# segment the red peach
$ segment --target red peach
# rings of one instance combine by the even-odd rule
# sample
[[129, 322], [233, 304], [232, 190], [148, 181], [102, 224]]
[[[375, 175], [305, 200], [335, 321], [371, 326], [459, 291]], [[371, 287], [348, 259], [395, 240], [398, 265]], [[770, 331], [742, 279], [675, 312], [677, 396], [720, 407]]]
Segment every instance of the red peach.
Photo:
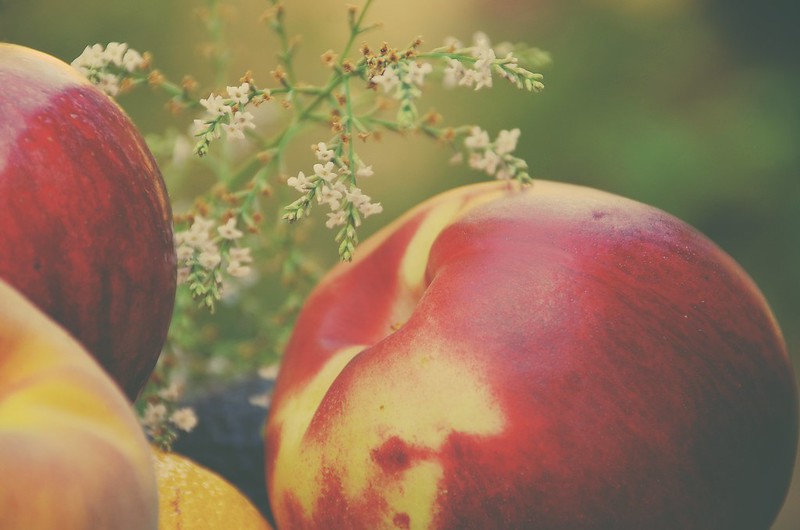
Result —
[[265, 433], [267, 482], [278, 528], [542, 529], [755, 530], [769, 528], [786, 496], [797, 445], [797, 391], [781, 332], [761, 292], [734, 260], [690, 226], [655, 208], [589, 188], [539, 181], [525, 190], [498, 182], [461, 188], [429, 200], [364, 243], [356, 260], [332, 270], [307, 300], [286, 351]]

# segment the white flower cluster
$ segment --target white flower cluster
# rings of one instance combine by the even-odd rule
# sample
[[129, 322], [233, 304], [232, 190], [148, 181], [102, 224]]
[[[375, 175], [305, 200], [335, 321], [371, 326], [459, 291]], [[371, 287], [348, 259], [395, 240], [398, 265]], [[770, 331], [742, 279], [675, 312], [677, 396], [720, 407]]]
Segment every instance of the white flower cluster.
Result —
[[[288, 178], [287, 184], [304, 195], [300, 201], [308, 207], [315, 196], [318, 204], [327, 204], [332, 212], [327, 214], [328, 218], [326, 226], [331, 228], [345, 224], [351, 217], [356, 227], [361, 225], [361, 217], [365, 218], [375, 214], [381, 213], [383, 209], [380, 203], [371, 203], [371, 198], [352, 183], [346, 183], [345, 178], [350, 174], [350, 170], [344, 166], [337, 166], [334, 150], [329, 148], [324, 142], [319, 142], [314, 149], [319, 162], [313, 166], [314, 174], [307, 176], [301, 170], [296, 177]], [[373, 175], [372, 166], [366, 166], [362, 164], [356, 172], [356, 177], [368, 177]], [[360, 215], [355, 214], [356, 210]]]
[[210, 142], [220, 138], [223, 130], [226, 134], [228, 139], [244, 139], [246, 129], [256, 129], [253, 114], [244, 110], [256, 93], [253, 87], [247, 81], [238, 86], [230, 86], [226, 87], [227, 97], [211, 93], [207, 98], [200, 100], [200, 104], [205, 108], [206, 112], [202, 118], [194, 120], [193, 134], [200, 139], [195, 148], [195, 152], [201, 156], [206, 154]]
[[405, 97], [408, 91], [413, 91], [415, 95], [418, 95], [419, 90], [424, 84], [424, 80], [426, 75], [432, 72], [433, 68], [430, 63], [419, 61], [401, 61], [394, 65], [387, 66], [381, 74], [372, 77], [371, 81], [377, 85], [382, 87], [385, 93], [389, 93], [394, 91], [394, 97], [398, 99]]
[[[179, 284], [187, 281], [191, 274], [193, 265], [198, 265], [208, 271], [213, 271], [222, 264], [223, 256], [217, 243], [219, 239], [231, 241], [235, 241], [244, 235], [242, 231], [236, 228], [236, 219], [232, 217], [226, 223], [216, 227], [217, 237], [212, 237], [211, 232], [215, 225], [214, 221], [197, 216], [189, 229], [175, 234], [176, 251], [179, 264], [178, 273]], [[251, 250], [246, 247], [231, 247], [227, 252], [227, 265], [225, 269], [230, 276], [240, 278], [248, 276], [252, 270], [248, 264], [252, 263]]]
[[414, 100], [421, 96], [421, 91], [426, 75], [433, 71], [433, 67], [430, 63], [418, 61], [401, 60], [395, 64], [386, 66], [382, 73], [372, 76], [371, 81], [374, 85], [382, 87], [385, 93], [394, 92], [393, 97], [401, 102], [396, 117], [397, 121], [401, 128], [413, 128], [418, 120], [419, 116]]
[[518, 88], [524, 88], [529, 91], [540, 91], [545, 87], [541, 82], [542, 76], [519, 66], [510, 45], [503, 43], [494, 50], [487, 35], [480, 32], [475, 34], [472, 46], [466, 47], [456, 39], [448, 39], [447, 48], [455, 53], [466, 55], [472, 67], [467, 67], [462, 60], [452, 57], [445, 58], [448, 64], [444, 71], [444, 84], [448, 87], [461, 86], [472, 87], [476, 90], [493, 87], [492, 73], [496, 72], [502, 77], [516, 84]]
[[[501, 180], [507, 180], [515, 178], [523, 181], [529, 179], [527, 172], [527, 165], [524, 160], [514, 157], [511, 153], [516, 149], [520, 133], [518, 128], [510, 130], [501, 130], [494, 142], [491, 142], [488, 132], [474, 125], [471, 130], [470, 135], [465, 138], [464, 145], [468, 154], [468, 163], [471, 168], [483, 171], [487, 174]], [[461, 154], [455, 156], [453, 162], [460, 162], [462, 157]]]
[[460, 60], [453, 58], [447, 58], [448, 65], [444, 71], [444, 82], [446, 86], [462, 86], [473, 87], [477, 90], [492, 87], [492, 71], [496, 58], [496, 53], [491, 47], [489, 37], [482, 33], [476, 33], [473, 39], [473, 46], [465, 48], [461, 42], [451, 38], [447, 46], [467, 54], [476, 59], [472, 67], [467, 69]]
[[114, 97], [119, 93], [122, 76], [126, 73], [130, 73], [142, 67], [145, 61], [141, 54], [124, 43], [111, 42], [105, 47], [99, 44], [87, 46], [81, 54], [70, 64], [107, 94]]
[[152, 401], [148, 401], [140, 418], [140, 422], [148, 435], [155, 438], [161, 436], [172, 427], [189, 433], [196, 427], [198, 420], [194, 410], [189, 407], [176, 408], [175, 405], [183, 393], [183, 385], [173, 381], [169, 386], [161, 389]]
[[165, 403], [154, 403], [148, 402], [141, 418], [140, 421], [147, 434], [151, 436], [157, 436], [159, 432], [163, 430], [165, 423], [169, 422], [177, 428], [186, 432], [190, 432], [194, 429], [198, 422], [197, 416], [192, 408], [187, 407], [179, 408], [171, 412]]

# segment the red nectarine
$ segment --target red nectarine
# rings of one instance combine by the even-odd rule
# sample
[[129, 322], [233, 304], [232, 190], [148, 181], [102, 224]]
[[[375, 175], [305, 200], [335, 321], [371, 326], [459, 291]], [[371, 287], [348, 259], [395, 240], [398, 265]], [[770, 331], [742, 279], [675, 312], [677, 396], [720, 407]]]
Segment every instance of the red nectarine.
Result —
[[465, 529], [766, 530], [781, 507], [790, 479], [797, 440], [797, 393], [781, 331], [757, 286], [729, 256], [691, 227], [660, 210], [613, 195], [582, 187], [540, 181], [522, 191], [500, 182], [461, 188], [429, 200], [363, 244], [357, 259], [332, 270], [307, 300], [286, 351], [266, 429], [267, 484], [278, 528], [423, 529]]
[[176, 272], [170, 204], [161, 174], [142, 137], [120, 107], [68, 65], [43, 53], [11, 44], [0, 44], [0, 245], [0, 276], [18, 289], [77, 338], [92, 353], [132, 400], [137, 396], [157, 360], [169, 326], [175, 293]]

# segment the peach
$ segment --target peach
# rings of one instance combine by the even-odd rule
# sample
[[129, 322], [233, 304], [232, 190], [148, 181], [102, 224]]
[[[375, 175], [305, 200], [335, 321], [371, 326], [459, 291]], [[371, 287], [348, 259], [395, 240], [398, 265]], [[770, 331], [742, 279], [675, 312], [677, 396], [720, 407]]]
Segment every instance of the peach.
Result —
[[541, 181], [523, 190], [502, 182], [463, 187], [425, 202], [364, 243], [352, 264], [340, 264], [324, 278], [303, 307], [285, 354], [265, 432], [267, 485], [278, 528], [421, 529], [541, 529], [756, 530], [769, 528], [786, 495], [797, 443], [797, 391], [781, 331], [760, 291], [733, 259], [690, 226], [655, 208], [589, 188]]
[[158, 498], [149, 445], [127, 399], [99, 365], [72, 337], [15, 290], [0, 279], [0, 529], [9, 530], [156, 530], [158, 515]]

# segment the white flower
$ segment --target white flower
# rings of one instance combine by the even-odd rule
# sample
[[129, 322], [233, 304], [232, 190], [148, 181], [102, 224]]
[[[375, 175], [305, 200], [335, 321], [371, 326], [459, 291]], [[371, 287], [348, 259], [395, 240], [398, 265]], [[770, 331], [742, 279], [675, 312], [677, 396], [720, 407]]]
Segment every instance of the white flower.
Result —
[[341, 206], [339, 202], [343, 195], [342, 192], [331, 186], [323, 186], [320, 190], [317, 196], [318, 202], [321, 204], [328, 204], [332, 210], [338, 210]]
[[393, 66], [387, 66], [382, 74], [373, 76], [371, 80], [382, 87], [384, 91], [388, 93], [400, 85], [400, 80]]
[[463, 162], [463, 154], [459, 152], [455, 154], [449, 159], [449, 163], [453, 165], [455, 165], [459, 164]]
[[462, 42], [458, 39], [452, 36], [447, 36], [444, 41], [445, 46], [449, 49], [456, 50], [461, 49], [464, 47]]
[[448, 65], [444, 70], [444, 75], [443, 82], [446, 87], [453, 87], [459, 84], [459, 83], [463, 78], [465, 73], [465, 69], [463, 65], [459, 60], [451, 58], [447, 58]]
[[236, 126], [232, 124], [223, 124], [222, 126], [228, 136], [229, 139], [244, 139], [245, 137], [243, 131]]
[[368, 202], [359, 206], [359, 210], [365, 218], [375, 214], [380, 214], [383, 210], [381, 203], [372, 203]]
[[250, 263], [254, 260], [251, 255], [251, 249], [247, 247], [234, 247], [229, 250], [229, 261], [237, 261], [241, 263]]
[[193, 222], [190, 229], [191, 232], [206, 233], [215, 225], [214, 221], [203, 217], [198, 215], [194, 217]]
[[477, 126], [472, 126], [470, 134], [464, 141], [464, 145], [471, 149], [479, 149], [486, 148], [490, 142], [488, 133]]
[[144, 61], [144, 60], [141, 54], [135, 50], [129, 48], [122, 59], [122, 65], [127, 71], [131, 72], [141, 67]]
[[424, 76], [432, 71], [432, 65], [429, 63], [419, 62], [409, 63], [407, 68], [406, 73], [403, 79], [404, 83], [411, 85], [411, 84], [421, 86], [424, 84]]
[[119, 92], [120, 87], [119, 84], [119, 80], [114, 74], [106, 73], [101, 75], [97, 84], [98, 88], [110, 96], [116, 96]]
[[221, 255], [217, 252], [212, 252], [206, 251], [201, 253], [198, 257], [198, 261], [200, 265], [209, 270], [213, 269], [219, 264], [221, 260]]
[[72, 66], [83, 72], [84, 74], [88, 72], [88, 69], [99, 68], [105, 66], [105, 57], [103, 47], [99, 44], [94, 44], [94, 45], [86, 47], [79, 57], [78, 57], [72, 62]]
[[469, 166], [473, 169], [484, 170], [484, 159], [481, 153], [471, 153], [468, 162]]
[[198, 136], [205, 133], [207, 131], [209, 123], [205, 120], [199, 119], [195, 119], [190, 129], [192, 136]]
[[463, 86], [470, 87], [474, 85], [477, 79], [478, 72], [472, 69], [466, 69], [458, 82], [458, 86]]
[[475, 85], [475, 90], [492, 86], [492, 67], [496, 59], [495, 51], [491, 47], [487, 36], [478, 32], [475, 36], [475, 45], [472, 51], [473, 56], [477, 59], [473, 66], [473, 69], [465, 71], [463, 77], [458, 84], [469, 86]]
[[179, 232], [179, 238], [180, 244], [187, 245], [194, 248], [205, 248], [210, 242], [208, 232], [214, 225], [214, 221], [207, 220], [200, 216], [197, 216], [188, 231]]
[[359, 168], [356, 172], [356, 176], [360, 178], [363, 177], [369, 177], [373, 176], [374, 172], [371, 165], [369, 166], [364, 166], [363, 164], [359, 164]]
[[212, 117], [222, 116], [226, 114], [231, 114], [232, 110], [231, 106], [227, 105], [224, 98], [222, 96], [211, 94], [208, 98], [202, 99], [201, 98], [200, 103]]
[[249, 99], [250, 87], [249, 83], [246, 82], [237, 87], [229, 86], [226, 89], [228, 94], [231, 100], [235, 102], [243, 105], [248, 103]]
[[253, 120], [254, 116], [248, 112], [236, 111], [233, 115], [229, 124], [224, 124], [223, 127], [230, 138], [244, 139], [244, 129], [249, 128], [254, 129], [256, 126]]
[[493, 49], [489, 48], [485, 48], [480, 50], [476, 56], [477, 60], [474, 65], [474, 69], [478, 71], [489, 70], [496, 59], [496, 55]]
[[330, 161], [323, 165], [321, 164], [315, 164], [313, 167], [316, 176], [327, 182], [330, 182], [336, 178], [336, 174], [333, 170], [334, 166], [333, 162]]
[[144, 411], [141, 421], [143, 425], [149, 428], [157, 427], [166, 418], [167, 410], [166, 406], [162, 403], [153, 404], [148, 402]]
[[358, 208], [362, 205], [367, 203], [370, 201], [370, 197], [365, 194], [357, 187], [352, 187], [346, 194], [347, 200], [352, 204]]
[[230, 362], [227, 358], [217, 355], [211, 358], [208, 362], [206, 366], [206, 370], [209, 374], [213, 374], [217, 375], [222, 374], [229, 368]]
[[488, 69], [477, 70], [473, 70], [474, 73], [473, 78], [475, 86], [476, 91], [482, 88], [492, 88], [492, 81], [491, 70], [487, 68]]
[[[193, 256], [194, 252], [194, 248], [191, 246], [185, 244], [181, 244], [176, 250], [177, 258], [179, 262], [184, 262], [188, 260]], [[177, 240], [177, 233], [176, 238]]]
[[249, 403], [254, 406], [261, 407], [266, 409], [270, 407], [271, 401], [271, 396], [267, 393], [263, 393], [261, 394], [254, 395], [249, 398]]
[[474, 162], [470, 160], [470, 166], [476, 169], [481, 169], [486, 172], [487, 175], [494, 175], [497, 170], [497, 166], [499, 166], [502, 161], [499, 155], [490, 149], [488, 149], [483, 154], [483, 156], [478, 155]]
[[178, 400], [181, 396], [183, 392], [183, 385], [176, 381], [172, 381], [168, 387], [159, 390], [158, 394], [162, 399], [173, 402]]
[[236, 228], [236, 221], [235, 217], [231, 217], [225, 224], [218, 227], [217, 230], [219, 234], [222, 238], [230, 240], [234, 240], [242, 237], [244, 233]]
[[248, 276], [252, 269], [248, 266], [244, 265], [238, 261], [230, 261], [226, 269], [227, 273], [233, 277], [242, 278]]
[[516, 128], [509, 131], [507, 130], [501, 130], [495, 142], [495, 152], [501, 155], [513, 152], [516, 148], [520, 134], [520, 128]]
[[107, 46], [103, 54], [106, 63], [111, 63], [117, 66], [122, 66], [124, 54], [127, 50], [127, 44], [124, 43], [110, 42]]
[[257, 373], [260, 378], [268, 380], [272, 380], [276, 379], [280, 368], [280, 364], [271, 365], [259, 368]]
[[345, 223], [347, 219], [347, 213], [343, 210], [339, 210], [328, 214], [327, 213], [328, 219], [326, 222], [326, 228], [332, 228], [341, 225]]
[[287, 180], [287, 184], [291, 187], [302, 193], [309, 191], [313, 187], [313, 183], [301, 170], [296, 177], [291, 177]]
[[191, 272], [190, 267], [183, 266], [185, 267], [179, 267], [177, 271], [177, 275], [176, 280], [178, 284], [186, 283], [188, 279]]
[[315, 154], [318, 160], [326, 162], [330, 161], [335, 157], [335, 152], [331, 149], [329, 149], [325, 142], [320, 142], [314, 146]]
[[198, 248], [204, 245], [209, 239], [208, 234], [205, 232], [197, 230], [190, 230], [185, 233], [183, 240], [186, 245], [194, 248]]
[[175, 410], [172, 414], [171, 413], [169, 420], [178, 428], [186, 432], [191, 432], [196, 426], [198, 422], [197, 416], [192, 408], [186, 407]]
[[473, 41], [474, 47], [479, 50], [488, 48], [492, 45], [489, 38], [488, 35], [483, 32], [476, 32], [473, 36]]

